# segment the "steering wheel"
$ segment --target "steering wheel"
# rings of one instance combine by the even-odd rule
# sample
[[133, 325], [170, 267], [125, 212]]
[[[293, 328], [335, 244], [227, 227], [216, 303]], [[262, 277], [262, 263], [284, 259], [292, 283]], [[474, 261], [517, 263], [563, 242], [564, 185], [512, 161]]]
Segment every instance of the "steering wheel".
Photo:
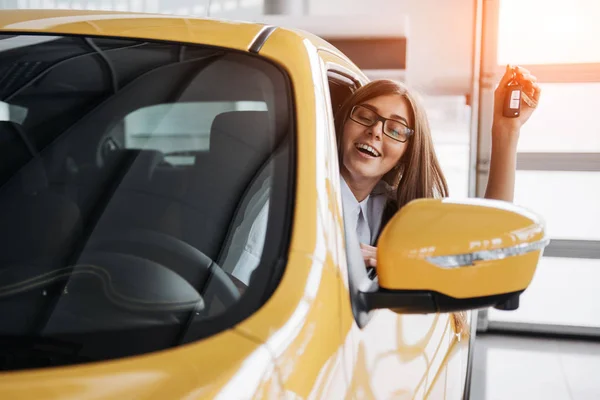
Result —
[[90, 241], [85, 249], [108, 251], [135, 255], [153, 261], [166, 267], [175, 272], [188, 282], [202, 295], [210, 293], [219, 298], [225, 307], [232, 305], [240, 298], [240, 292], [228, 274], [219, 267], [216, 262], [194, 247], [174, 237], [154, 231], [139, 229], [133, 229], [128, 231], [111, 234], [110, 237], [104, 236]]

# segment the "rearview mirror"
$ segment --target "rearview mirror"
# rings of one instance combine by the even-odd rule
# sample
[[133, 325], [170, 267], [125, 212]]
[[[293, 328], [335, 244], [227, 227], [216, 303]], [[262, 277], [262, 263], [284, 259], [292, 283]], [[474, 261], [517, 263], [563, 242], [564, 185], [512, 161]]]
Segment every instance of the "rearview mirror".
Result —
[[367, 309], [387, 308], [402, 313], [425, 313], [448, 312], [493, 306], [505, 309], [518, 308], [518, 296], [529, 286], [544, 248], [548, 243], [541, 218], [531, 212], [506, 202], [480, 199], [453, 200], [449, 199], [419, 199], [406, 205], [387, 224], [377, 244], [377, 264], [378, 284], [361, 293]]

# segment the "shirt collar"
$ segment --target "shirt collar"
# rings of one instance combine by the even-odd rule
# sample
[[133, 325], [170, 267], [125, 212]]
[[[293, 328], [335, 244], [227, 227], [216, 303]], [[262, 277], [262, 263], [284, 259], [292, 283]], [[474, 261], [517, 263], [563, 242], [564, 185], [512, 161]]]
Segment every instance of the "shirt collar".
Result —
[[360, 209], [362, 209], [363, 215], [366, 219], [368, 214], [367, 210], [368, 203], [370, 196], [367, 196], [363, 201], [359, 202], [358, 201], [347, 184], [343, 177], [341, 177], [341, 187], [342, 197], [343, 203], [347, 206], [351, 207], [351, 209], [355, 211], [356, 215], [358, 215]]

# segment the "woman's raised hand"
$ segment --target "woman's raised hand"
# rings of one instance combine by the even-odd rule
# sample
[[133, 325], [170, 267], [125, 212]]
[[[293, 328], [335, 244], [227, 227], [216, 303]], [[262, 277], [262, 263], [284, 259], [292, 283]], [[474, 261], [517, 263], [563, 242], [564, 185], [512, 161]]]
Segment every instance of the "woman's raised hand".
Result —
[[[494, 111], [492, 135], [513, 136], [518, 136], [521, 127], [530, 117], [534, 111], [540, 98], [541, 90], [537, 82], [537, 78], [526, 69], [521, 67], [512, 67], [508, 64], [505, 73], [495, 91], [494, 98]], [[514, 118], [504, 117], [503, 112], [504, 98], [508, 89], [507, 85], [513, 77], [513, 75], [522, 88], [522, 98], [520, 115]]]

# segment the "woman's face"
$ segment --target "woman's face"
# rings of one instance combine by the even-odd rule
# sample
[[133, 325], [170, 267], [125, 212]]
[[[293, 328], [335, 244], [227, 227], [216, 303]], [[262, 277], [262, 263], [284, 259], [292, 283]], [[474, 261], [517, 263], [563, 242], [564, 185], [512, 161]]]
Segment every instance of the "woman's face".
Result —
[[[342, 158], [342, 174], [346, 180], [364, 181], [369, 180], [378, 181], [397, 164], [407, 148], [408, 142], [400, 142], [383, 134], [383, 121], [378, 121], [375, 125], [368, 127], [360, 124], [349, 118], [344, 125], [341, 144]], [[414, 122], [411, 117], [410, 107], [406, 99], [400, 95], [392, 94], [374, 98], [358, 105], [372, 110], [382, 117], [403, 122], [414, 129]]]

